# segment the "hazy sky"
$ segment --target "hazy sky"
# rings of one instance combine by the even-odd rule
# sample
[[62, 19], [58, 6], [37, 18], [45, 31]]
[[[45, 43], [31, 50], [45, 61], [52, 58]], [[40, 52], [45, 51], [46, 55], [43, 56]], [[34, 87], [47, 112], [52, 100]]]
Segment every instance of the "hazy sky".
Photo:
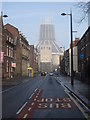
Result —
[[2, 6], [3, 12], [3, 14], [7, 14], [8, 16], [8, 18], [4, 19], [4, 24], [9, 23], [18, 28], [25, 36], [31, 45], [32, 44], [37, 45], [39, 39], [40, 23], [42, 19], [50, 17], [52, 20], [55, 26], [55, 30], [56, 42], [59, 46], [62, 46], [66, 48], [66, 49], [69, 48], [70, 40], [70, 17], [68, 16], [61, 16], [60, 14], [63, 12], [68, 13], [70, 12], [70, 8], [72, 8], [73, 18], [73, 30], [77, 30], [77, 33], [74, 33], [73, 36], [74, 36], [73, 38], [74, 40], [76, 36], [77, 37], [81, 38], [81, 37], [86, 30], [88, 26], [87, 19], [80, 25], [79, 26], [78, 21], [81, 16], [81, 12], [79, 8], [77, 7], [77, 3], [72, 2], [63, 2], [65, 3], [59, 2], [44, 2], [46, 3], [38, 2], [12, 2], [14, 3], [8, 2], [3, 2]]

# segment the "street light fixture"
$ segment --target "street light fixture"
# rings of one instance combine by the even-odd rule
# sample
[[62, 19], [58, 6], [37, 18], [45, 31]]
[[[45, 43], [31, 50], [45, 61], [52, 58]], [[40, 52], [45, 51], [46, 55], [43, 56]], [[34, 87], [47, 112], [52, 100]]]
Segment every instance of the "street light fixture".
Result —
[[3, 15], [4, 18], [5, 16], [5, 18], [9, 16], [5, 15]]
[[70, 14], [63, 13], [61, 14], [62, 16], [69, 15], [70, 17], [71, 30], [71, 84], [73, 87], [73, 42], [72, 31], [73, 33], [72, 28], [72, 11], [70, 11]]

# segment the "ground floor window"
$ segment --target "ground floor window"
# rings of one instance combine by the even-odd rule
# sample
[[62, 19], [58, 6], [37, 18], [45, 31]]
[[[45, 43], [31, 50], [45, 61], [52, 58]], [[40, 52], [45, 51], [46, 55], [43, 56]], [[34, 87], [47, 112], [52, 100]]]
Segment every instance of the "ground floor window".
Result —
[[9, 63], [7, 59], [6, 66], [6, 72], [9, 72]]

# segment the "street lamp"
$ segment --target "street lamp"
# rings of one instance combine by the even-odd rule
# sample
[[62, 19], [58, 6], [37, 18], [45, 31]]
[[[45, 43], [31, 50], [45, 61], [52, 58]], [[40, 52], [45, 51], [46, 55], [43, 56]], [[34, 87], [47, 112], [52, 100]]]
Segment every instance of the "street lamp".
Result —
[[72, 11], [70, 11], [70, 14], [63, 13], [61, 14], [62, 16], [69, 15], [70, 17], [70, 21], [71, 27], [70, 25], [71, 29], [71, 84], [73, 87], [73, 42], [72, 31], [73, 33], [72, 28]]
[[9, 16], [5, 15], [3, 15], [4, 18], [5, 16], [5, 18]]

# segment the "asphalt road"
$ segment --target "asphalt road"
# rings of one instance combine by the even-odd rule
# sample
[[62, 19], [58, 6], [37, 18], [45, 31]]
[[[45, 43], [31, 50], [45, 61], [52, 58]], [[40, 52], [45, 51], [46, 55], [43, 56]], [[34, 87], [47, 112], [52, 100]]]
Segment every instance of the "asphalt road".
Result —
[[34, 78], [33, 80], [25, 82], [10, 89], [10, 90], [3, 92], [3, 98], [2, 96], [3, 104], [2, 103], [3, 111], [3, 118], [76, 118], [81, 119], [79, 118], [84, 118], [86, 117], [82, 114], [84, 113], [80, 111], [80, 107], [79, 106], [77, 107], [78, 104], [77, 103], [72, 97], [70, 97], [61, 85], [57, 83], [54, 76], [50, 76], [46, 75], [48, 76], [39, 76]]

